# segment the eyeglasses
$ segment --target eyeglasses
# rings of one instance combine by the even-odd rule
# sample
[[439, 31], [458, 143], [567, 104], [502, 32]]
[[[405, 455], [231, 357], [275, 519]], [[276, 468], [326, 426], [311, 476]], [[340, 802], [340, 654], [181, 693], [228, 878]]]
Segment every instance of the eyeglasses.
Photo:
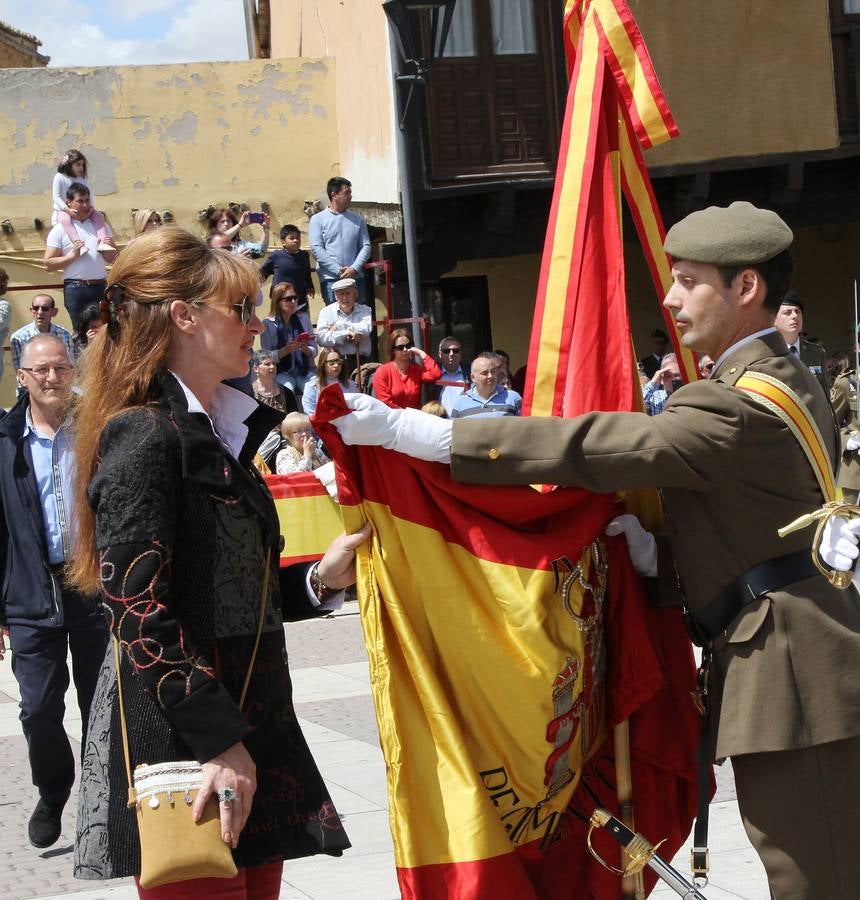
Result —
[[58, 366], [18, 367], [23, 371], [29, 372], [32, 376], [41, 381], [47, 378], [52, 370], [58, 378], [62, 379], [68, 376], [75, 368], [70, 365], [61, 365]]
[[55, 308], [52, 306], [41, 306], [35, 305], [30, 307], [33, 312], [50, 312]]
[[457, 354], [461, 352], [461, 349], [458, 347], [449, 347], [441, 349], [441, 353], [445, 355], [453, 354]]
[[414, 345], [411, 343], [405, 343], [407, 344], [394, 345], [394, 349], [397, 351], [406, 351], [412, 349]]
[[246, 326], [250, 323], [255, 309], [255, 299], [247, 296], [242, 298], [241, 302], [232, 304], [232, 308], [238, 310], [242, 324]]
[[325, 362], [325, 366], [334, 368], [343, 365], [343, 359], [327, 359]]

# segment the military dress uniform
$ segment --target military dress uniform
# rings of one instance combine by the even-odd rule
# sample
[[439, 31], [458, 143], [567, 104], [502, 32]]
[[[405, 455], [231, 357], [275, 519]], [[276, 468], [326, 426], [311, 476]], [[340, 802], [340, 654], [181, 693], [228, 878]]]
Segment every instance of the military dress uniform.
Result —
[[821, 345], [801, 338], [799, 343], [800, 345], [799, 355], [800, 359], [813, 373], [826, 392], [829, 392], [830, 386], [826, 366], [827, 350]]
[[[852, 862], [860, 840], [860, 668], [860, 599], [855, 589], [837, 590], [811, 565], [809, 531], [778, 538], [777, 529], [822, 506], [825, 496], [802, 445], [779, 415], [756, 400], [738, 380], [758, 373], [778, 380], [797, 395], [815, 423], [832, 466], [838, 461], [838, 438], [828, 396], [813, 372], [792, 353], [774, 328], [763, 328], [744, 337], [722, 353], [709, 380], [690, 383], [672, 394], [662, 414], [594, 412], [571, 419], [527, 418], [451, 423], [451, 467], [457, 481], [491, 484], [555, 484], [576, 486], [600, 493], [642, 488], [661, 488], [666, 530], [688, 609], [699, 623], [707, 621], [720, 598], [742, 596], [733, 619], [723, 617], [711, 632], [711, 711], [715, 759], [732, 758], [740, 810], [747, 833], [766, 867], [773, 897], [782, 900], [846, 900], [859, 896]], [[694, 213], [670, 230], [665, 247], [674, 258], [718, 266], [765, 263], [789, 248], [792, 231], [773, 213], [737, 203]], [[773, 577], [767, 589], [752, 591], [753, 573], [765, 570]]]
[[851, 432], [858, 431], [857, 416], [857, 378], [854, 372], [844, 372], [836, 378], [830, 392], [831, 400], [840, 434], [841, 444], [841, 463], [838, 474], [837, 484], [841, 489], [846, 500], [856, 503], [860, 492], [860, 452], [854, 450], [848, 451], [846, 445]]

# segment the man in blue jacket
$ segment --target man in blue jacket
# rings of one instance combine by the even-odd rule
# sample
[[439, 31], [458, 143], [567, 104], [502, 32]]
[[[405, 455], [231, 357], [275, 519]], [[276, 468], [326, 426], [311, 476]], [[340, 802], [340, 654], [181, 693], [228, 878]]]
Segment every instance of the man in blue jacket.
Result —
[[65, 581], [64, 566], [73, 551], [74, 522], [74, 445], [66, 423], [74, 368], [63, 340], [51, 335], [39, 335], [25, 345], [16, 378], [26, 391], [0, 423], [0, 563], [4, 575], [0, 597], [0, 660], [5, 655], [7, 635], [12, 653], [12, 668], [21, 693], [20, 718], [27, 744], [33, 782], [40, 796], [27, 828], [30, 842], [40, 849], [54, 844], [61, 834], [61, 815], [74, 783], [74, 755], [63, 725], [65, 692], [69, 683], [67, 656], [71, 650], [73, 674], [82, 720], [82, 746], [85, 742], [91, 701], [109, 636], [101, 607], [95, 598], [81, 595]]

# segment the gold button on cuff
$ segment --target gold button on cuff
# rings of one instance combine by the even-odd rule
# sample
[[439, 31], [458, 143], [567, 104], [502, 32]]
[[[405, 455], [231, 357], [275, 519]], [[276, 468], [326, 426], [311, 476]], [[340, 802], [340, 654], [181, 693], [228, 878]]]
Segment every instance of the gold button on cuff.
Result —
[[500, 452], [497, 448], [493, 448], [488, 451], [488, 457], [492, 460], [496, 460], [501, 456]]
[[735, 373], [736, 372], [738, 367], [737, 366], [733, 366], [729, 371], [729, 373], [730, 375]]

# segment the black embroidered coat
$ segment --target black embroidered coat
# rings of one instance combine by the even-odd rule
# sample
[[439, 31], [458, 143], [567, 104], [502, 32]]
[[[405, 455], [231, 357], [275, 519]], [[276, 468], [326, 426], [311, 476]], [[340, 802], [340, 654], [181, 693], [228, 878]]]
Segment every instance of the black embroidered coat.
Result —
[[[350, 845], [295, 718], [282, 621], [315, 615], [304, 590], [304, 566], [278, 570], [280, 538], [276, 511], [268, 489], [249, 464], [257, 445], [281, 415], [262, 405], [245, 421], [250, 433], [238, 460], [226, 451], [203, 413], [189, 413], [183, 390], [170, 374], [163, 373], [157, 403], [116, 416], [103, 430], [98, 468], [88, 490], [96, 518], [96, 541], [101, 560], [104, 609], [112, 630], [122, 641], [121, 673], [133, 765], [187, 759], [205, 762], [241, 740], [255, 761], [258, 786], [251, 813], [234, 854], [238, 867], [322, 853], [338, 854]], [[75, 876], [89, 880], [139, 874], [139, 849], [134, 811], [128, 808], [113, 656], [108, 652], [96, 691], [82, 767], [75, 860]], [[244, 711], [237, 705], [257, 629], [265, 555], [272, 558], [263, 632]]]

